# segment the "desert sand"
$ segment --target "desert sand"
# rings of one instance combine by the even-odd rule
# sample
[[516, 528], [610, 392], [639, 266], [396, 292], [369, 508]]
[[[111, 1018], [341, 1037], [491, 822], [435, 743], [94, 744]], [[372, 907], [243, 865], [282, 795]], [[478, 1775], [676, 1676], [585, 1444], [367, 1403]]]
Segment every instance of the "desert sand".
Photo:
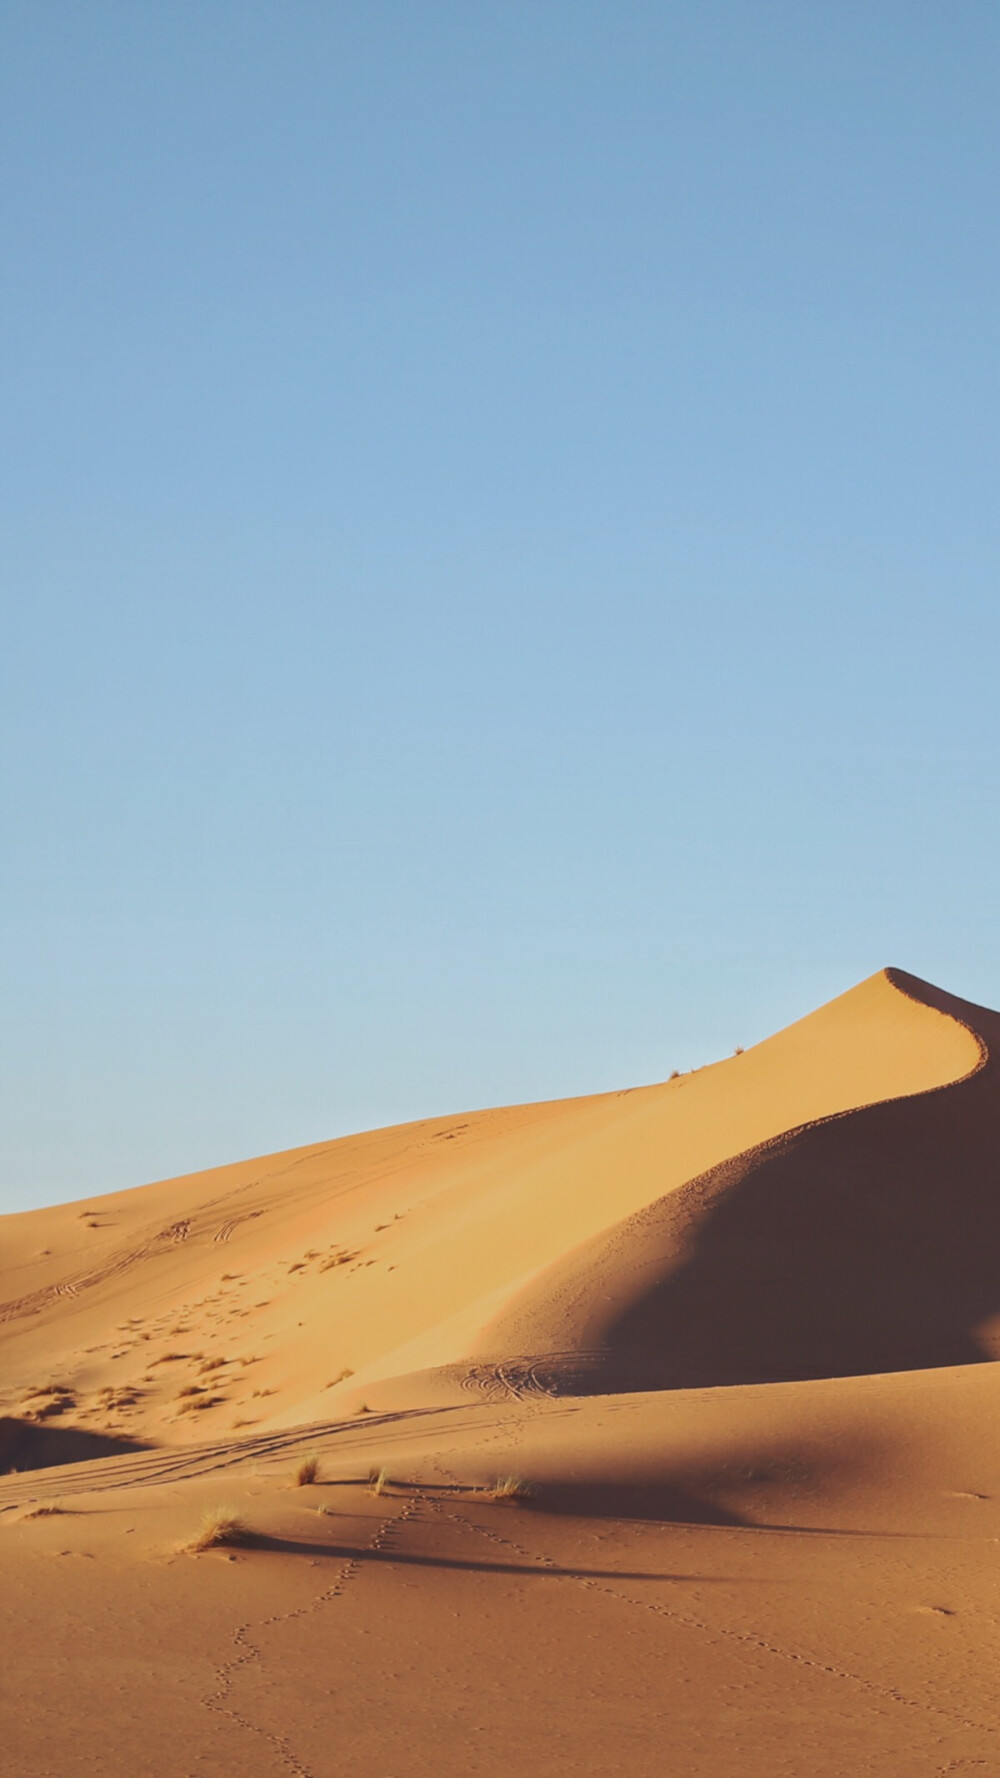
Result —
[[97, 1775], [420, 1778], [658, 1774], [679, 1778], [931, 1778], [1000, 1773], [1000, 1017], [889, 969], [744, 1054], [657, 1085], [574, 1100], [430, 1119], [0, 1220], [0, 1556], [3, 1566], [3, 1766], [15, 1778]]

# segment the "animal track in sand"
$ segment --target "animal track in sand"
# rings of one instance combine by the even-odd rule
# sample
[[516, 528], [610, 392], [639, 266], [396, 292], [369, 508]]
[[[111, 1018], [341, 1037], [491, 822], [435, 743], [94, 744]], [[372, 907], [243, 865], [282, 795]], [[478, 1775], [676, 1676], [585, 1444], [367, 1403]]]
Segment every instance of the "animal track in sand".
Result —
[[[985, 1723], [971, 1719], [946, 1706], [910, 1696], [897, 1688], [881, 1684], [833, 1663], [825, 1662], [797, 1650], [784, 1647], [747, 1631], [736, 1630], [720, 1624], [712, 1625], [690, 1613], [673, 1609], [652, 1600], [637, 1600], [591, 1578], [580, 1578], [576, 1583], [644, 1611], [697, 1631], [709, 1637], [735, 1642], [826, 1677], [855, 1686], [868, 1695], [946, 1720], [964, 1729], [992, 1735], [1000, 1734], [1000, 1722]], [[556, 1566], [550, 1557], [529, 1551], [514, 1541], [479, 1525], [472, 1526], [484, 1536], [515, 1551], [523, 1557], [551, 1568]], [[942, 1609], [931, 1607], [924, 1610], [935, 1611]], [[463, 1516], [453, 1512], [455, 1519]]]
[[[362, 1564], [358, 1558], [349, 1558], [339, 1570], [332, 1584], [307, 1604], [286, 1612], [273, 1614], [260, 1620], [249, 1620], [238, 1625], [233, 1633], [233, 1642], [237, 1651], [236, 1656], [216, 1669], [214, 1692], [202, 1699], [203, 1707], [226, 1717], [240, 1729], [268, 1743], [286, 1771], [298, 1778], [321, 1778], [294, 1753], [288, 1736], [275, 1733], [249, 1720], [232, 1703], [233, 1685], [238, 1675], [250, 1665], [263, 1668], [265, 1656], [263, 1648], [251, 1639], [251, 1632], [261, 1633], [320, 1611], [339, 1597], [360, 1571]], [[379, 1551], [388, 1547], [393, 1531], [416, 1513], [421, 1502], [412, 1497], [400, 1511], [382, 1520], [366, 1547], [366, 1551]]]

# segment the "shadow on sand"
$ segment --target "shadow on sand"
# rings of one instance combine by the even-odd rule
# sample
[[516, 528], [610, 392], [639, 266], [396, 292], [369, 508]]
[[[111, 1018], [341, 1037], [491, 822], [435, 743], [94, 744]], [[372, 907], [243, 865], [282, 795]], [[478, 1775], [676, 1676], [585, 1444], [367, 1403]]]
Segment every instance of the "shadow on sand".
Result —
[[10, 1417], [0, 1417], [0, 1474], [29, 1471], [107, 1458], [148, 1449], [149, 1446], [137, 1441], [70, 1427], [59, 1428]]
[[[519, 1366], [537, 1383], [557, 1394], [679, 1389], [851, 1376], [962, 1365], [1000, 1358], [1000, 1271], [1000, 1016], [976, 1009], [976, 1027], [991, 1052], [977, 1072], [950, 1086], [849, 1112], [800, 1128], [710, 1170], [590, 1242], [557, 1274], [539, 1282], [536, 1300], [514, 1304], [510, 1335], [498, 1322], [496, 1349], [508, 1371]], [[558, 1319], [566, 1297], [585, 1306], [574, 1349]], [[946, 1011], [963, 1004], [900, 975], [902, 988]], [[511, 1360], [510, 1338], [538, 1338], [530, 1357]]]

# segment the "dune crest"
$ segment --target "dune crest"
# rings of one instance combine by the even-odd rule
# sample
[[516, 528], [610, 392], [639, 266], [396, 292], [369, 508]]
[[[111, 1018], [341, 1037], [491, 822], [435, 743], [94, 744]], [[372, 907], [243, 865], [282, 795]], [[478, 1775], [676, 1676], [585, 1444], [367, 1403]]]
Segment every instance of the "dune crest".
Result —
[[961, 1023], [978, 1047], [975, 1065], [956, 1081], [810, 1120], [723, 1162], [634, 1214], [551, 1269], [487, 1332], [482, 1350], [508, 1364], [519, 1359], [556, 1386], [587, 1390], [701, 1387], [960, 1365], [1000, 1355], [1000, 1207], [995, 1130], [1000, 1104], [1000, 1080], [993, 1057], [1000, 1053], [1000, 1019], [977, 1010], [977, 1031], [969, 1024], [970, 1009], [898, 972], [886, 973], [893, 986]]

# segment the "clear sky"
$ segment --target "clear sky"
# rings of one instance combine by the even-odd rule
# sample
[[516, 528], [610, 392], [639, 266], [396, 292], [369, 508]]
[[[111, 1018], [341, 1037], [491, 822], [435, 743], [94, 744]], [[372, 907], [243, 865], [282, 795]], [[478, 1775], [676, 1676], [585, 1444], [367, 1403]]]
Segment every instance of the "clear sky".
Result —
[[3, 872], [0, 1206], [14, 1208], [92, 1193], [412, 1116], [638, 1084], [746, 1046], [888, 962], [1000, 1004], [998, 384], [1000, 10], [986, 0], [169, 0], [7, 0], [0, 13], [0, 103]]

